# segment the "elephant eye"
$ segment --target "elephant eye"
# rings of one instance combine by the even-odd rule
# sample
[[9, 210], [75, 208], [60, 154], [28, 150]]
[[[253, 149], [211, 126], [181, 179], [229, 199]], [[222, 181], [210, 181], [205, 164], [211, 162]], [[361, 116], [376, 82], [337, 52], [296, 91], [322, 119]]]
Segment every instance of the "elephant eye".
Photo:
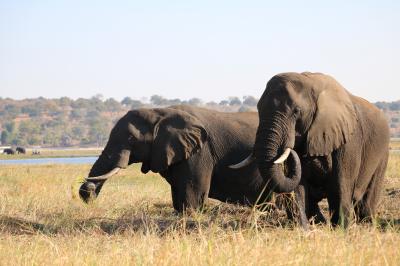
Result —
[[299, 115], [301, 110], [299, 107], [295, 107], [293, 112], [295, 115]]
[[133, 144], [134, 142], [134, 138], [131, 134], [128, 138], [128, 140], [129, 144]]
[[279, 106], [281, 102], [279, 101], [281, 100], [279, 100], [275, 98], [274, 97], [273, 102], [275, 106]]

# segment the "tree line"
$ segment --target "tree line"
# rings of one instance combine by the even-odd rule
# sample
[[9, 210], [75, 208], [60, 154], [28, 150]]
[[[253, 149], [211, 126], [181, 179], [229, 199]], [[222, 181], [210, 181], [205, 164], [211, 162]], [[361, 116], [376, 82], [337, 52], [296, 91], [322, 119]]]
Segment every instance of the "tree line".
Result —
[[[192, 98], [188, 100], [174, 99], [168, 99], [158, 95], [153, 95], [147, 100], [139, 100], [126, 97], [120, 101], [111, 98], [105, 99], [99, 94], [88, 99], [80, 98], [75, 100], [65, 97], [54, 99], [48, 99], [41, 97], [33, 99], [16, 100], [0, 98], [0, 140], [2, 146], [50, 146], [56, 147], [81, 146], [104, 146], [108, 138], [109, 132], [118, 119], [131, 109], [161, 107], [183, 104], [198, 106], [225, 112], [236, 112], [255, 111], [258, 100], [254, 96], [232, 97], [216, 102], [204, 102], [198, 98]], [[387, 115], [392, 137], [400, 137], [400, 101], [393, 102], [378, 102], [374, 104]]]
[[121, 116], [131, 109], [161, 107], [183, 104], [205, 107], [221, 111], [234, 112], [255, 111], [258, 99], [251, 96], [240, 97], [230, 97], [219, 102], [204, 102], [198, 98], [193, 98], [188, 100], [168, 99], [158, 95], [153, 95], [146, 101], [133, 99], [126, 96], [121, 102], [111, 98], [105, 99], [99, 94], [88, 99], [80, 98], [75, 100], [65, 97], [54, 99], [48, 99], [41, 97], [33, 99], [16, 100], [0, 98], [0, 135], [1, 146], [50, 146], [54, 147], [83, 146], [104, 146], [111, 128]]

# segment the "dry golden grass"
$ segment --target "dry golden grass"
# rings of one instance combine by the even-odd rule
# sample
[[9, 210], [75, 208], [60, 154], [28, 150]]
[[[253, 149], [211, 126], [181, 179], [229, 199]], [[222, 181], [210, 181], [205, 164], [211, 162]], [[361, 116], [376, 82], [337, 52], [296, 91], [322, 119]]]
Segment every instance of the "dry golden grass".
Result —
[[398, 139], [392, 139], [390, 142], [390, 149], [395, 150], [400, 150], [400, 140]]
[[91, 167], [87, 165], [9, 166], [0, 166], [0, 265], [17, 264], [41, 265], [45, 264], [58, 265], [72, 264], [107, 265], [149, 264], [164, 265], [269, 265], [399, 265], [400, 258], [400, 154], [391, 154], [383, 196], [383, 200], [375, 226], [369, 224], [353, 225], [346, 231], [325, 226], [312, 226], [311, 232], [306, 232], [287, 222], [284, 212], [276, 209], [263, 213], [244, 207], [209, 201], [203, 213], [196, 213], [189, 217], [177, 215], [173, 212], [169, 187], [162, 178], [154, 174], [142, 175], [137, 165], [122, 171], [105, 185], [101, 194], [94, 204], [86, 205], [72, 198], [71, 185], [75, 178], [85, 176]]

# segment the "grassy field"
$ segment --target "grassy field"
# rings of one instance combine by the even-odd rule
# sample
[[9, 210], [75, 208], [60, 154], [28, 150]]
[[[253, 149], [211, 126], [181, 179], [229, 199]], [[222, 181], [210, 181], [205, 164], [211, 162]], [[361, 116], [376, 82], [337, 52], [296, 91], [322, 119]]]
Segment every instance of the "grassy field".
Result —
[[398, 139], [392, 139], [390, 143], [390, 149], [395, 150], [400, 150], [400, 140]]
[[86, 176], [90, 165], [0, 166], [0, 265], [18, 264], [39, 265], [47, 264], [56, 265], [110, 265], [154, 264], [162, 265], [299, 265], [400, 265], [400, 154], [391, 154], [379, 216], [375, 225], [353, 225], [346, 231], [339, 229], [334, 230], [327, 226], [312, 226], [311, 232], [304, 232], [296, 226], [288, 223], [282, 210], [273, 210], [263, 213], [246, 208], [209, 200], [204, 213], [196, 213], [189, 217], [176, 215], [172, 208], [169, 186], [162, 178], [155, 174], [142, 175], [137, 165], [122, 171], [108, 182], [96, 202], [86, 206], [71, 194], [71, 185], [77, 177]]

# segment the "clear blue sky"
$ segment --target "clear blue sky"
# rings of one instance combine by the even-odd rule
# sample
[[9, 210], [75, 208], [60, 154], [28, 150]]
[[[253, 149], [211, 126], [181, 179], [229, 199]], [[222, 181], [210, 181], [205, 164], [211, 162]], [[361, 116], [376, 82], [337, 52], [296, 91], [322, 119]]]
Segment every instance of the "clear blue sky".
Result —
[[38, 1], [0, 0], [0, 97], [9, 97], [17, 99], [43, 96], [49, 98], [65, 96], [74, 98], [89, 97], [99, 93], [119, 100], [126, 96], [138, 99], [156, 94], [169, 98], [188, 99], [194, 97], [217, 101], [232, 96], [252, 95], [257, 97], [261, 95], [269, 78], [277, 73], [291, 71], [316, 71], [331, 74], [353, 93], [372, 101], [384, 100], [389, 101], [400, 99], [400, 1], [328, 1], [244, 1]]

